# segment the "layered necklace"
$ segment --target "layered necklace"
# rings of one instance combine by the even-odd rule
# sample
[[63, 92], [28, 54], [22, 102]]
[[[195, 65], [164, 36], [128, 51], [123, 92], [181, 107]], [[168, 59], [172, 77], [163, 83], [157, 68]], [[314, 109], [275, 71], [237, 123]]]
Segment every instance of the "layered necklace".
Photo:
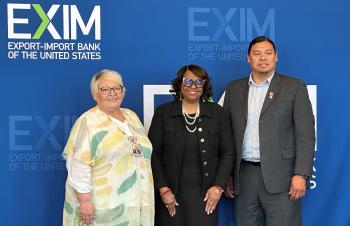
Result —
[[189, 126], [193, 126], [195, 123], [199, 115], [200, 111], [199, 104], [198, 104], [196, 112], [194, 116], [193, 117], [186, 113], [184, 106], [182, 104], [182, 113], [184, 117], [186, 125], [186, 130], [187, 128], [188, 132], [192, 133], [196, 131], [197, 130], [197, 126], [195, 125], [193, 129], [190, 129]]
[[112, 120], [124, 135], [127, 139], [128, 142], [131, 147], [132, 151], [132, 155], [137, 156], [141, 156], [143, 155], [140, 149], [138, 142], [137, 137], [134, 132], [132, 128], [128, 123], [126, 119], [123, 121], [120, 120], [112, 117], [110, 117]]

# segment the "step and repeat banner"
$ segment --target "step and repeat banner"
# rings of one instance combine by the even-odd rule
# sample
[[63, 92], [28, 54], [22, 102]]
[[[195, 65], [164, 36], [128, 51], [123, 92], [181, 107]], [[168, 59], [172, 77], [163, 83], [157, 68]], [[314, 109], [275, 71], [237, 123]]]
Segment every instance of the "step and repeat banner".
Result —
[[[344, 0], [328, 1], [298, 1], [289, 2], [274, 0], [267, 1], [237, 0], [197, 1], [193, 0], [163, 1], [159, 0], [137, 1], [132, 0], [124, 1], [48, 1], [40, 0], [32, 1], [0, 1], [0, 37], [1, 87], [2, 95], [0, 118], [0, 161], [1, 199], [0, 224], [4, 226], [61, 226], [66, 170], [61, 154], [73, 123], [81, 113], [94, 106], [89, 87], [90, 79], [94, 73], [106, 68], [121, 72], [127, 90], [123, 106], [135, 110], [148, 129], [155, 106], [172, 99], [168, 92], [170, 83], [179, 68], [183, 65], [193, 63], [203, 66], [211, 76], [215, 101], [220, 100], [229, 81], [248, 75], [250, 70], [246, 60], [246, 54], [249, 41], [257, 35], [265, 35], [274, 40], [279, 56], [277, 71], [306, 80], [317, 123], [316, 130], [317, 138], [311, 187], [303, 201], [303, 226], [350, 226], [350, 187], [349, 152], [350, 110], [349, 74], [350, 48], [348, 38], [350, 34], [349, 2]], [[220, 202], [220, 226], [233, 226], [233, 201], [225, 198]]]

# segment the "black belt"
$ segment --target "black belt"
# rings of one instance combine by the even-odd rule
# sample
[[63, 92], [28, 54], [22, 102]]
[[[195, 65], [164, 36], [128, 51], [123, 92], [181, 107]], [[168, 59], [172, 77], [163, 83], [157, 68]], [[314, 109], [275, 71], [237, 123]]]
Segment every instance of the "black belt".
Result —
[[260, 162], [256, 162], [250, 161], [242, 160], [242, 162], [248, 164], [256, 166], [260, 166], [261, 165]]

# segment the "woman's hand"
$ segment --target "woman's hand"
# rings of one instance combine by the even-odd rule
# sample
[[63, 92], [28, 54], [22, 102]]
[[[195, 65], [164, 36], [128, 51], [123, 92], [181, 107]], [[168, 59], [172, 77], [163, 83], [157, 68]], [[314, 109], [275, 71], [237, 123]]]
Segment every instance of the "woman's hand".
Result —
[[91, 194], [89, 193], [78, 193], [77, 191], [77, 195], [78, 201], [80, 205], [79, 209], [79, 213], [81, 221], [81, 223], [87, 226], [88, 226], [92, 225], [94, 218], [95, 211], [95, 207], [91, 200]]
[[211, 186], [207, 191], [204, 200], [206, 202], [205, 211], [208, 213], [206, 214], [211, 214], [215, 209], [217, 205], [218, 201], [219, 201], [223, 191], [221, 187], [217, 186]]
[[225, 191], [225, 193], [226, 197], [230, 198], [234, 198], [233, 182], [233, 178], [231, 177], [229, 177]]
[[160, 195], [164, 204], [168, 211], [171, 216], [174, 217], [176, 213], [176, 206], [178, 206], [178, 204], [176, 201], [175, 196], [170, 189], [171, 188], [165, 187], [163, 187], [159, 189], [160, 193]]

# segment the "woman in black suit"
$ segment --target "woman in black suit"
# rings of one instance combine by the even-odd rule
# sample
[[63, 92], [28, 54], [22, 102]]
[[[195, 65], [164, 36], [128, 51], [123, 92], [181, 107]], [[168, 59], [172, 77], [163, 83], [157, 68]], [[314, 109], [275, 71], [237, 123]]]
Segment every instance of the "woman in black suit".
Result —
[[218, 216], [217, 205], [227, 180], [230, 176], [234, 161], [232, 138], [228, 116], [220, 105], [208, 101], [212, 94], [212, 88], [208, 74], [204, 69], [196, 65], [191, 64], [181, 68], [172, 83], [172, 88], [170, 92], [174, 93], [175, 101], [164, 104], [157, 108], [153, 117], [149, 132], [149, 137], [153, 145], [152, 164], [156, 195], [156, 209], [155, 226], [179, 225], [184, 226], [214, 226], [218, 224]]

